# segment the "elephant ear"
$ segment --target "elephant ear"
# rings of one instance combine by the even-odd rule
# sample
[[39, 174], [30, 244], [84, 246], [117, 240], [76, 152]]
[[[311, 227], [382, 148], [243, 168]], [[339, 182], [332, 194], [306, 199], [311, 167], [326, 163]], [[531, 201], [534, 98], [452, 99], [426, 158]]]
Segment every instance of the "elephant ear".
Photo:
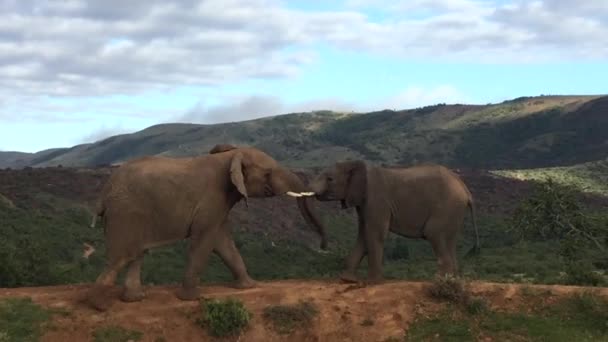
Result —
[[351, 161], [342, 163], [346, 177], [346, 183], [345, 198], [342, 202], [342, 208], [362, 205], [365, 200], [367, 185], [367, 172], [365, 163], [362, 161]]
[[229, 144], [216, 144], [209, 152], [209, 154], [213, 154], [225, 152], [236, 149], [237, 147], [233, 145]]
[[231, 161], [230, 172], [230, 177], [232, 182], [239, 192], [245, 199], [247, 201], [248, 196], [246, 187], [245, 186], [243, 170], [243, 155], [240, 151], [233, 156]]

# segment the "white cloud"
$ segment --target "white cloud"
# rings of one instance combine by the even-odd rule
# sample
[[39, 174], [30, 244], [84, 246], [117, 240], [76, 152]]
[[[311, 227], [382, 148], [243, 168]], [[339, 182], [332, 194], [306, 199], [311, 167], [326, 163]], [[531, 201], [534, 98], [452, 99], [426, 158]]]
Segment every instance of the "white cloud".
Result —
[[[250, 79], [294, 78], [319, 57], [315, 49], [320, 44], [353, 51], [376, 53], [403, 59], [498, 63], [535, 62], [608, 59], [608, 0], [590, 0], [579, 2], [560, 0], [495, 2], [487, 0], [428, 0], [394, 1], [349, 0], [343, 10], [291, 10], [281, 0], [188, 0], [172, 2], [135, 0], [131, 1], [60, 1], [25, 0], [0, 2], [0, 120], [32, 120], [50, 122], [89, 122], [101, 116], [154, 118], [158, 121], [177, 112], [165, 109], [141, 111], [141, 105], [98, 101], [89, 103], [87, 99], [119, 94], [134, 95], [168, 90], [189, 85], [226, 85]], [[201, 103], [184, 118], [211, 122], [236, 120], [326, 107], [347, 110], [374, 110], [378, 108], [331, 98], [299, 104], [286, 104], [275, 94], [269, 97], [225, 98], [222, 107]], [[413, 107], [436, 102], [465, 101], [453, 88], [445, 87], [434, 89], [410, 88], [388, 99], [377, 99], [376, 104], [398, 108]], [[56, 104], [49, 98], [78, 97], [72, 104]], [[368, 14], [367, 9], [383, 12], [379, 18]]]
[[221, 104], [217, 105], [206, 105], [201, 101], [184, 115], [176, 118], [176, 121], [209, 124], [241, 121], [289, 113], [314, 111], [319, 110], [350, 111], [354, 106], [338, 99], [331, 98], [319, 99], [290, 104], [285, 103], [280, 97], [267, 95], [254, 95], [242, 97], [227, 97], [222, 99]]
[[[279, 0], [219, 0], [166, 2], [160, 1], [87, 1], [51, 2], [30, 0], [26, 1], [5, 1], [0, 4], [0, 98], [23, 94], [64, 96], [126, 93], [178, 85], [212, 85], [252, 78], [273, 78], [292, 77], [314, 59], [313, 44], [322, 43], [345, 49], [363, 50], [404, 58], [497, 62], [542, 61], [584, 58], [607, 59], [608, 51], [605, 41], [608, 34], [608, 1], [589, 0], [581, 4], [566, 0], [514, 1], [501, 5], [491, 1], [471, 0], [414, 0], [406, 2], [355, 0], [342, 11], [302, 11], [289, 9]], [[383, 10], [388, 17], [375, 23], [363, 10], [370, 7]]]
[[132, 132], [134, 131], [126, 128], [120, 124], [116, 124], [112, 125], [103, 125], [94, 131], [84, 136], [80, 139], [79, 143], [92, 143], [97, 142], [115, 135], [123, 134]]
[[467, 103], [471, 101], [466, 96], [453, 86], [447, 85], [442, 85], [432, 88], [427, 88], [415, 86], [408, 87], [397, 95], [391, 97], [381, 102], [384, 104], [383, 108], [398, 110], [409, 109], [442, 103], [450, 104], [463, 103]]
[[456, 103], [469, 103], [468, 97], [451, 85], [441, 85], [436, 87], [429, 87], [411, 86], [392, 96], [376, 99], [369, 103], [354, 102], [336, 98], [323, 98], [294, 103], [285, 103], [279, 96], [263, 95], [255, 95], [243, 97], [227, 97], [222, 99], [220, 105], [205, 105], [202, 101], [182, 116], [174, 118], [176, 121], [185, 122], [209, 124], [241, 121], [282, 114], [314, 111], [321, 110], [330, 110], [338, 112], [367, 112], [385, 109], [403, 110], [441, 103], [451, 104]]

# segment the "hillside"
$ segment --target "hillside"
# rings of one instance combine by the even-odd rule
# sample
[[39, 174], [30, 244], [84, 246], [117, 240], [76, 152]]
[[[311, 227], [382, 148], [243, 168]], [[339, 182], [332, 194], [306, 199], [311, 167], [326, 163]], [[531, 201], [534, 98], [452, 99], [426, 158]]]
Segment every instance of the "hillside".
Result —
[[339, 159], [352, 158], [364, 158], [378, 163], [405, 164], [427, 161], [442, 163], [453, 167], [516, 168], [563, 166], [603, 159], [608, 153], [608, 96], [541, 96], [520, 98], [496, 104], [480, 105], [438, 105], [410, 110], [344, 114], [325, 111], [282, 115], [249, 121], [211, 125], [186, 124], [182, 123], [156, 125], [135, 133], [114, 136], [98, 142], [31, 154], [0, 153], [0, 167], [91, 166], [119, 163], [137, 156], [146, 155], [189, 156], [204, 153], [217, 143], [247, 144], [259, 147], [291, 167], [306, 167], [324, 165]]
[[[250, 199], [248, 207], [239, 202], [229, 216], [236, 244], [252, 277], [261, 283], [257, 289], [236, 290], [226, 286], [233, 276], [215, 254], [202, 276], [203, 298], [239, 298], [253, 315], [248, 329], [241, 335], [224, 340], [305, 341], [428, 341], [433, 340], [480, 341], [587, 341], [608, 340], [608, 258], [602, 250], [588, 247], [569, 250], [569, 238], [548, 232], [540, 238], [519, 236], [514, 228], [517, 208], [535, 193], [535, 181], [550, 175], [560, 183], [573, 185], [581, 191], [572, 196], [577, 223], [604, 234], [600, 243], [605, 249], [608, 199], [606, 186], [608, 162], [608, 97], [546, 97], [520, 98], [491, 106], [439, 105], [408, 111], [384, 111], [362, 114], [322, 112], [293, 114], [219, 125], [166, 124], [66, 149], [52, 149], [33, 154], [0, 151], [0, 342], [24, 341], [40, 333], [42, 341], [131, 341], [216, 340], [197, 322], [202, 310], [197, 303], [177, 301], [172, 293], [182, 279], [186, 261], [187, 241], [150, 250], [143, 261], [142, 278], [150, 297], [140, 303], [117, 303], [104, 314], [85, 307], [78, 301], [105, 264], [103, 227], [90, 228], [91, 208], [113, 168], [108, 165], [149, 154], [180, 156], [203, 154], [218, 142], [258, 146], [291, 167], [306, 181], [319, 172], [321, 166], [342, 158], [364, 158], [374, 163], [392, 165], [429, 161], [445, 163], [461, 176], [475, 198], [482, 253], [472, 258], [464, 256], [475, 240], [469, 216], [457, 248], [462, 277], [474, 280], [467, 291], [443, 287], [430, 294], [438, 264], [427, 241], [407, 239], [389, 233], [384, 250], [384, 275], [389, 282], [378, 286], [347, 285], [336, 280], [356, 239], [355, 210], [341, 210], [338, 203], [314, 202], [329, 235], [329, 251], [322, 253], [318, 250], [319, 238], [303, 220], [292, 198]], [[311, 318], [308, 327], [299, 327], [290, 335], [280, 335], [268, 320], [265, 310], [274, 307], [274, 318], [286, 325], [294, 319], [283, 305], [295, 304], [302, 299], [315, 308], [296, 315], [297, 319]], [[559, 210], [559, 191], [553, 190], [544, 218]], [[364, 260], [358, 272], [364, 277], [368, 262]], [[84, 254], [86, 244], [96, 249], [92, 255]], [[574, 254], [564, 258], [564, 250]]]
[[492, 171], [492, 173], [502, 176], [522, 180], [527, 180], [542, 181], [550, 178], [561, 184], [573, 186], [582, 191], [601, 195], [608, 196], [608, 157], [607, 159], [568, 166], [526, 169], [500, 170]]

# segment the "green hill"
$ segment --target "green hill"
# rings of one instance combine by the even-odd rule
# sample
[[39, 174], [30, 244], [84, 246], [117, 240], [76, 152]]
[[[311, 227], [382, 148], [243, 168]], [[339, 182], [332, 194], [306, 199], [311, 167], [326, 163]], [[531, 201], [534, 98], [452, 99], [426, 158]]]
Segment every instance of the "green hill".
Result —
[[190, 156], [205, 153], [216, 143], [248, 144], [261, 148], [289, 166], [304, 167], [325, 165], [338, 159], [361, 158], [388, 164], [410, 164], [418, 162], [436, 162], [455, 167], [475, 167], [494, 169], [563, 166], [603, 159], [608, 153], [608, 97], [594, 96], [542, 96], [520, 98], [496, 104], [480, 105], [442, 104], [409, 110], [346, 114], [327, 111], [288, 114], [248, 121], [211, 125], [204, 125], [180, 123], [156, 125], [132, 134], [117, 135], [95, 143], [45, 151], [31, 155], [20, 154], [18, 158], [0, 153], [0, 166], [20, 167], [27, 166], [91, 166], [117, 163], [142, 155]]
[[560, 184], [573, 186], [582, 191], [592, 193], [608, 196], [608, 157], [604, 160], [601, 160], [569, 166], [531, 169], [507, 170], [501, 170], [491, 171], [495, 174], [511, 178], [522, 180], [530, 180], [541, 181], [550, 178]]

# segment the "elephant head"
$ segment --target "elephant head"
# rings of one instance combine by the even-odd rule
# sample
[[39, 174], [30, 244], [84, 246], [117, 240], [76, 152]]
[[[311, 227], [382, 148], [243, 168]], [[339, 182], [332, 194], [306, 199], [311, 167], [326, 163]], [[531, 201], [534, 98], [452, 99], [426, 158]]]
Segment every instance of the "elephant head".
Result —
[[314, 193], [316, 198], [320, 201], [340, 201], [343, 208], [362, 205], [365, 200], [367, 183], [367, 168], [365, 162], [358, 160], [350, 161], [339, 162], [321, 172], [311, 183], [311, 188]]
[[227, 144], [220, 144], [215, 146], [210, 150], [210, 154], [220, 154], [229, 158], [229, 170], [231, 182], [246, 202], [248, 198], [255, 198], [270, 197], [280, 195], [287, 195], [296, 198], [301, 213], [307, 222], [312, 225], [321, 237], [321, 249], [327, 249], [327, 238], [325, 228], [314, 212], [311, 210], [313, 195], [299, 176], [281, 165], [267, 154], [257, 149], [249, 147], [238, 147]]

